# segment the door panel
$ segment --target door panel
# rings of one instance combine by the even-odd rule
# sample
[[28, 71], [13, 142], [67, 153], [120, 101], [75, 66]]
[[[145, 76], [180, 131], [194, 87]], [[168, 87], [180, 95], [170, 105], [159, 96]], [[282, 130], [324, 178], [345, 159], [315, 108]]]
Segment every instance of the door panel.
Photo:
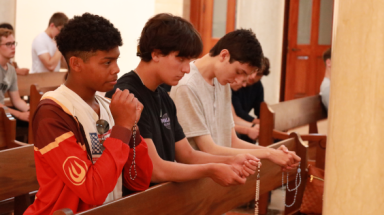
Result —
[[227, 33], [235, 30], [236, 12], [236, 0], [192, 0], [191, 3], [191, 14], [190, 21], [198, 31], [200, 33], [204, 46], [202, 55], [205, 55], [216, 44], [219, 39]]
[[286, 69], [284, 101], [318, 94], [321, 83], [324, 76], [325, 67], [322, 61], [322, 54], [331, 44], [333, 4], [333, 0], [291, 0], [289, 12], [287, 61]]

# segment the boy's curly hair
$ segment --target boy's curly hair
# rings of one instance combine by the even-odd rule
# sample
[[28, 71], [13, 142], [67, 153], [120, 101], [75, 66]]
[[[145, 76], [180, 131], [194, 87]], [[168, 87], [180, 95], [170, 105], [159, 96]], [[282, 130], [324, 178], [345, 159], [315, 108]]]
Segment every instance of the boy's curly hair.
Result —
[[65, 58], [67, 62], [71, 56], [74, 56], [82, 58], [85, 61], [97, 51], [107, 51], [112, 49], [118, 46], [122, 46], [122, 39], [119, 30], [114, 27], [108, 20], [100, 16], [87, 13], [85, 13], [81, 16], [76, 16], [68, 22], [61, 31], [56, 37], [56, 40], [58, 48]]

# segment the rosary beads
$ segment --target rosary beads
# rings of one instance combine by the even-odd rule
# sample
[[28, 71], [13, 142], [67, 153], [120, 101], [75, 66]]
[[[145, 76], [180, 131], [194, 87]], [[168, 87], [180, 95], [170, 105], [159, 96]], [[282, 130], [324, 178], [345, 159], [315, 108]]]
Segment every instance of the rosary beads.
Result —
[[[295, 203], [298, 190], [299, 187], [301, 183], [301, 173], [300, 162], [299, 164], [296, 175], [295, 183], [296, 187], [292, 189], [290, 189], [288, 185], [289, 179], [289, 174], [287, 171], [287, 181], [286, 188], [288, 191], [289, 192], [295, 191], [294, 199], [292, 203], [293, 204], [287, 205], [285, 202], [285, 206], [288, 207], [292, 207]], [[284, 172], [282, 172], [282, 186], [284, 189]], [[299, 178], [299, 183], [298, 181]]]

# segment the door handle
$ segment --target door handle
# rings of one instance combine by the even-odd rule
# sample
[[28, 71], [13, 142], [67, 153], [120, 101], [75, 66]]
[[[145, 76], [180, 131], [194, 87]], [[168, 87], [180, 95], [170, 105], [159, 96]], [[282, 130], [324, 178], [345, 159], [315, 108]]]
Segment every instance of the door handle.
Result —
[[292, 48], [291, 51], [300, 51], [302, 49]]

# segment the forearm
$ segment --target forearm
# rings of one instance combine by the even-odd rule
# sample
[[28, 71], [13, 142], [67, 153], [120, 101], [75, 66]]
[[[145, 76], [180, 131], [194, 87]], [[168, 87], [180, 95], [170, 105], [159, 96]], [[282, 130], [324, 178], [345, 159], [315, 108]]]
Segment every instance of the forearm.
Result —
[[250, 123], [249, 127], [241, 125], [237, 125], [236, 123], [235, 127], [235, 131], [238, 133], [248, 135], [249, 131], [251, 128], [251, 126], [253, 124]]
[[25, 101], [20, 98], [21, 99], [17, 99], [17, 100], [12, 102], [15, 107], [20, 111], [25, 112], [29, 110], [29, 106]]
[[258, 158], [263, 159], [269, 159], [271, 154], [271, 150], [275, 150], [273, 149], [272, 149], [257, 145], [249, 143], [240, 139], [236, 137], [236, 140], [233, 140], [232, 143], [232, 148], [239, 150], [245, 150], [247, 154], [248, 153], [249, 153]]
[[151, 182], [156, 183], [169, 182], [167, 181], [178, 182], [182, 182], [201, 178], [210, 176], [211, 169], [213, 164], [195, 164], [193, 165], [189, 164], [185, 164], [167, 161], [163, 161], [160, 163], [154, 163], [154, 167]]
[[60, 59], [61, 59], [61, 53], [57, 50], [54, 55], [47, 60], [44, 66], [50, 71], [54, 71], [54, 70], [58, 64]]

